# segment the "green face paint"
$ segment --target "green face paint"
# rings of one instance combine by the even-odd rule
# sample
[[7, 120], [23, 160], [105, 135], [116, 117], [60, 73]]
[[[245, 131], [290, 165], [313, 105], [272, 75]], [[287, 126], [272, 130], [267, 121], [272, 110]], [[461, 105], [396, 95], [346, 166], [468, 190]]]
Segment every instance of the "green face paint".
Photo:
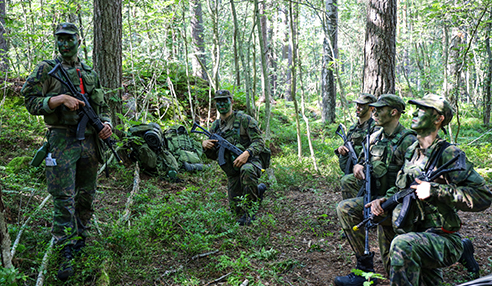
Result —
[[357, 117], [362, 118], [360, 117], [365, 117], [369, 111], [369, 104], [361, 104], [357, 103], [356, 108], [356, 113]]
[[58, 34], [60, 35], [57, 35], [57, 42], [58, 50], [63, 58], [72, 58], [77, 55], [79, 44], [77, 37], [77, 35], [62, 34]]
[[391, 114], [391, 110], [392, 112], [393, 108], [386, 106], [382, 107], [376, 107], [373, 116], [377, 126], [381, 126], [383, 127], [385, 126], [392, 121], [393, 116]]
[[229, 98], [224, 98], [226, 99], [217, 99], [216, 101], [216, 105], [217, 109], [220, 114], [227, 114], [231, 109], [231, 102]]
[[436, 127], [434, 123], [439, 115], [439, 114], [435, 113], [433, 108], [429, 108], [420, 106], [419, 105], [415, 112], [412, 113], [413, 118], [412, 119], [411, 129], [418, 131], [416, 132], [422, 135], [423, 134], [427, 134], [430, 132], [434, 131]]

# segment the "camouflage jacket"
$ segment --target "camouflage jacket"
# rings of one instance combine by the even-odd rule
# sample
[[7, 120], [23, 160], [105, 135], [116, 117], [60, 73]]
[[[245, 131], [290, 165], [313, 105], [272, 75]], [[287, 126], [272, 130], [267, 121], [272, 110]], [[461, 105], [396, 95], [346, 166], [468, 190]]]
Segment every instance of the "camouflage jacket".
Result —
[[[382, 128], [374, 132], [370, 137], [370, 160], [373, 168], [372, 177], [376, 179], [376, 192], [372, 192], [374, 196], [383, 196], [390, 187], [394, 186], [397, 174], [404, 162], [405, 158], [405, 152], [416, 140], [415, 132], [413, 130], [407, 129], [399, 123], [391, 135], [386, 134]], [[365, 155], [362, 151], [359, 157], [359, 164], [365, 165], [364, 161]]]
[[[260, 129], [256, 120], [250, 116], [240, 111], [235, 111], [224, 121], [219, 118], [213, 122], [209, 132], [213, 133], [217, 133], [234, 145], [243, 150], [249, 151], [253, 159], [258, 159], [260, 154], [265, 150], [265, 143]], [[226, 164], [221, 167], [229, 176], [236, 173], [232, 166], [232, 162], [236, 159], [231, 155], [229, 151], [225, 153]], [[218, 158], [218, 149], [209, 149], [204, 151], [208, 158], [215, 160]]]
[[[435, 229], [450, 232], [454, 232], [459, 230], [461, 226], [461, 222], [457, 212], [458, 210], [476, 212], [485, 210], [490, 206], [492, 198], [492, 194], [486, 185], [485, 181], [474, 169], [473, 164], [467, 160], [465, 170], [446, 173], [431, 183], [431, 187], [430, 198], [422, 201], [417, 199], [401, 229], [397, 229], [397, 233], [413, 231], [424, 231], [430, 229]], [[388, 190], [385, 197], [388, 198], [403, 189], [408, 188], [415, 178], [428, 168], [431, 156], [434, 151], [438, 151], [444, 140], [438, 137], [428, 149], [420, 149], [418, 141], [411, 145], [405, 155], [405, 162], [397, 177], [396, 186]], [[435, 167], [435, 170], [463, 151], [461, 151], [456, 145], [450, 145], [444, 150]], [[397, 207], [394, 211], [393, 215], [394, 221], [397, 217], [401, 208]], [[452, 164], [449, 168], [453, 168]]]
[[[65, 128], [70, 126], [75, 127], [79, 121], [79, 116], [77, 111], [71, 111], [63, 105], [53, 109], [49, 108], [48, 102], [51, 97], [63, 94], [70, 94], [67, 88], [54, 78], [48, 75], [48, 74], [58, 62], [63, 62], [63, 67], [67, 72], [74, 86], [80, 91], [80, 79], [76, 70], [80, 69], [84, 89], [89, 98], [89, 102], [95, 111], [99, 116], [102, 122], [110, 122], [109, 109], [105, 101], [104, 93], [100, 86], [98, 75], [88, 66], [85, 63], [78, 61], [71, 65], [63, 61], [62, 57], [58, 56], [55, 60], [48, 60], [40, 62], [27, 79], [21, 91], [25, 99], [25, 105], [29, 112], [34, 115], [43, 115], [45, 123], [49, 127]], [[92, 133], [93, 129], [91, 127], [86, 129], [86, 134]], [[59, 78], [65, 79], [59, 74]]]
[[[347, 140], [351, 142], [357, 157], [361, 154], [362, 148], [362, 143], [364, 140], [367, 132], [369, 121], [371, 121], [371, 126], [369, 130], [371, 134], [380, 129], [381, 127], [375, 125], [374, 120], [367, 120], [361, 124], [358, 122], [350, 127], [347, 133]], [[335, 149], [335, 153], [339, 159], [339, 165], [342, 171], [344, 172], [349, 159], [348, 155], [343, 156], [338, 153], [338, 149]]]

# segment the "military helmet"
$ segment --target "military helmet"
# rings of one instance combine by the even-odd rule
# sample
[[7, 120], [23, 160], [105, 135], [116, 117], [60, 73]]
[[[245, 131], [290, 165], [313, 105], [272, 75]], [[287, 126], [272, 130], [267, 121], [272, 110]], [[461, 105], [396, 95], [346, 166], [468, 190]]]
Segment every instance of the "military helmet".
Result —
[[68, 34], [70, 35], [79, 34], [79, 31], [76, 25], [72, 23], [64, 22], [66, 23], [62, 23], [58, 24], [56, 28], [54, 33], [55, 35], [62, 34]]
[[444, 96], [440, 96], [435, 94], [427, 94], [421, 99], [409, 100], [408, 103], [416, 105], [434, 109], [441, 115], [445, 117], [442, 123], [442, 126], [446, 126], [452, 120], [453, 116], [453, 111], [449, 103]]
[[401, 113], [405, 113], [405, 102], [399, 97], [393, 94], [382, 94], [378, 99], [378, 101], [374, 103], [369, 104], [369, 106], [377, 107], [381, 107], [388, 106], [396, 109]]

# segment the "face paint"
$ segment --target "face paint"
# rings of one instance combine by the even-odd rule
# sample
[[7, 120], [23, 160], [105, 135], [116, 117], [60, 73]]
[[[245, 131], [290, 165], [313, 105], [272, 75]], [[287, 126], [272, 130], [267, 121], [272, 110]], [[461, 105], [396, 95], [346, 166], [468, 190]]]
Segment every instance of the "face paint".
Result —
[[376, 107], [374, 112], [373, 117], [375, 121], [377, 126], [382, 126], [382, 127], [386, 126], [390, 121], [391, 123], [393, 116], [392, 118], [391, 112], [393, 109], [393, 108], [386, 106], [382, 107]]
[[366, 116], [369, 111], [369, 104], [357, 104], [356, 109], [356, 113], [357, 117], [361, 118]]
[[57, 42], [58, 50], [63, 58], [72, 58], [77, 55], [79, 44], [77, 37], [77, 35], [61, 34], [60, 33], [57, 37]]
[[420, 106], [419, 105], [415, 112], [413, 112], [412, 117], [413, 115], [411, 127], [412, 129], [417, 131], [417, 133], [426, 133], [429, 131], [434, 131], [436, 127], [434, 123], [438, 118], [439, 114], [437, 114], [433, 108], [428, 108]]
[[231, 102], [229, 98], [225, 98], [227, 99], [220, 99], [216, 100], [216, 104], [217, 110], [218, 110], [220, 114], [226, 114], [230, 111], [231, 107]]

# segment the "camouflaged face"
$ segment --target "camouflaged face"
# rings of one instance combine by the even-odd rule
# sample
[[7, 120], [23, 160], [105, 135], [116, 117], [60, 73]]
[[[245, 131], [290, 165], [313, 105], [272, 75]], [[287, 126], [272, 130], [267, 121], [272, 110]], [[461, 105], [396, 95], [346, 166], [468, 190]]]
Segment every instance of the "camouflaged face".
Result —
[[446, 126], [452, 119], [453, 115], [453, 111], [448, 101], [442, 96], [434, 94], [429, 94], [418, 100], [409, 100], [408, 103], [416, 105], [435, 109], [439, 114], [444, 115], [445, 119], [442, 123], [442, 126]]

